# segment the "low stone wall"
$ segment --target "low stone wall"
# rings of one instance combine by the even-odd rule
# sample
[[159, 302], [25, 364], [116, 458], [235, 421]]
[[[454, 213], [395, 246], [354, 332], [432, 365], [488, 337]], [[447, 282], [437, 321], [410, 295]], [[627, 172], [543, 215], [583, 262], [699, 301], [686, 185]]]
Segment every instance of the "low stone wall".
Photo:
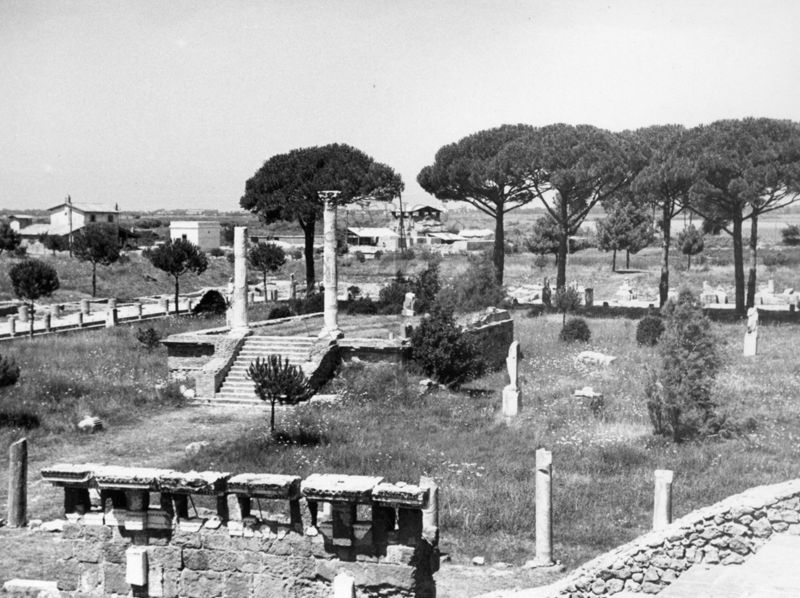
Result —
[[204, 330], [200, 332], [171, 335], [160, 342], [167, 347], [169, 376], [174, 379], [193, 379], [198, 397], [213, 397], [218, 390], [250, 331], [231, 333], [225, 328]]
[[474, 340], [489, 368], [499, 368], [504, 367], [509, 348], [514, 339], [514, 324], [509, 311], [490, 307], [484, 312], [478, 315], [473, 314], [459, 319], [458, 323], [462, 326], [465, 335]]
[[[323, 475], [315, 474], [301, 481], [298, 476], [179, 471], [64, 464], [43, 470], [44, 479], [64, 488], [66, 518], [60, 550], [58, 586], [64, 596], [104, 596], [121, 595], [200, 598], [256, 596], [330, 598], [333, 578], [342, 571], [353, 577], [357, 598], [393, 596], [426, 598], [435, 596], [434, 572], [438, 569], [438, 488], [426, 479], [417, 485], [384, 483], [381, 477]], [[203, 497], [217, 504], [215, 512], [188, 513]], [[264, 504], [282, 511], [265, 513]]]
[[623, 591], [655, 594], [674, 581], [686, 570], [698, 563], [730, 565], [740, 564], [759, 549], [773, 533], [800, 534], [800, 479], [779, 484], [754, 488], [689, 514], [658, 531], [651, 532], [587, 563], [554, 586], [551, 597], [588, 598], [600, 595], [610, 595]]
[[[657, 302], [650, 307], [625, 306], [611, 305], [595, 305], [591, 307], [581, 307], [575, 312], [575, 316], [591, 318], [617, 318], [640, 319], [648, 315], [660, 313]], [[800, 311], [795, 310], [789, 311], [759, 309], [759, 324], [800, 324]], [[732, 309], [710, 308], [704, 308], [703, 313], [712, 321], [731, 323], [743, 322], [746, 316], [737, 313]], [[541, 304], [533, 304], [527, 305], [519, 304], [513, 308], [517, 310], [524, 310], [529, 316], [537, 316], [548, 313], [558, 313], [553, 309], [549, 309]]]

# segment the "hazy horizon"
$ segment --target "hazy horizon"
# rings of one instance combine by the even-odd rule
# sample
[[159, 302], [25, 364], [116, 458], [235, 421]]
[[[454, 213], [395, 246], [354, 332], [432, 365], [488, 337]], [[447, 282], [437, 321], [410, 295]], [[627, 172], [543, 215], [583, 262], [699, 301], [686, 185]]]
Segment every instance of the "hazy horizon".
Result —
[[0, 79], [4, 91], [0, 96], [0, 209], [47, 209], [71, 195], [75, 202], [116, 202], [123, 211], [188, 208], [236, 210], [246, 181], [270, 156], [297, 148], [334, 142], [349, 143], [402, 173], [408, 199], [425, 195], [414, 179], [440, 147], [476, 131], [506, 123], [589, 123], [616, 131], [661, 123], [699, 124], [723, 118], [759, 116], [800, 120], [800, 54], [793, 41], [800, 5], [789, 0], [714, 2], [620, 0], [547, 2], [540, 1], [344, 2], [133, 2], [0, 0]]

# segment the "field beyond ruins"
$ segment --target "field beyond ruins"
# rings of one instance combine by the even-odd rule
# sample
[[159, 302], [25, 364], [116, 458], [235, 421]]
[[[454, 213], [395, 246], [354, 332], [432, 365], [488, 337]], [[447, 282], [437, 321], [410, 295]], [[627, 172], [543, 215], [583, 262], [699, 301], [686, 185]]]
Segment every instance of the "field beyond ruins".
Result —
[[[762, 326], [758, 358], [746, 360], [741, 356], [742, 326], [714, 324], [726, 362], [713, 392], [720, 409], [731, 421], [731, 437], [675, 444], [652, 435], [643, 398], [644, 369], [655, 360], [655, 350], [635, 345], [635, 320], [589, 320], [593, 338], [587, 347], [559, 343], [560, 316], [527, 317], [524, 311], [515, 312], [515, 333], [522, 345], [521, 379], [524, 398], [523, 413], [509, 427], [500, 414], [500, 391], [506, 383], [506, 372], [495, 372], [471, 383], [459, 392], [440, 390], [421, 395], [418, 375], [389, 365], [349, 364], [329, 387], [343, 396], [339, 403], [306, 405], [279, 414], [277, 441], [269, 437], [266, 411], [205, 416], [200, 408], [184, 406], [176, 392], [157, 394], [153, 386], [167, 377], [164, 348], [148, 353], [134, 338], [135, 327], [14, 342], [3, 349], [23, 369], [19, 385], [0, 389], [0, 413], [27, 411], [40, 419], [40, 427], [26, 431], [5, 424], [0, 431], [3, 446], [25, 434], [32, 443], [31, 477], [35, 481], [42, 466], [65, 460], [98, 460], [104, 455], [115, 462], [185, 468], [308, 474], [315, 472], [387, 474], [399, 480], [432, 475], [442, 487], [442, 548], [457, 562], [467, 562], [475, 555], [519, 565], [533, 556], [533, 464], [537, 447], [552, 449], [554, 458], [554, 555], [570, 568], [649, 529], [652, 515], [653, 469], [675, 470], [674, 501], [676, 516], [755, 485], [798, 477], [800, 470], [796, 432], [800, 408], [790, 390], [798, 385], [797, 372], [785, 362], [794, 350], [796, 331], [793, 327]], [[4, 550], [0, 560], [4, 576], [42, 577], [49, 539], [28, 559], [24, 551]], [[58, 491], [36, 481], [31, 487], [32, 516], [57, 517], [61, 508]], [[586, 348], [617, 356], [612, 366], [592, 368], [576, 365], [574, 355]], [[73, 423], [88, 412], [104, 419], [108, 428], [96, 436], [78, 436]], [[215, 325], [215, 321], [169, 320], [156, 324], [162, 333]], [[589, 385], [605, 395], [601, 404], [573, 397], [574, 390]], [[182, 446], [196, 440], [210, 443], [193, 457], [184, 456]], [[182, 423], [189, 437], [171, 433], [159, 422]], [[108, 452], [118, 434], [137, 441]], [[0, 502], [5, 502], [6, 470], [0, 473]]]

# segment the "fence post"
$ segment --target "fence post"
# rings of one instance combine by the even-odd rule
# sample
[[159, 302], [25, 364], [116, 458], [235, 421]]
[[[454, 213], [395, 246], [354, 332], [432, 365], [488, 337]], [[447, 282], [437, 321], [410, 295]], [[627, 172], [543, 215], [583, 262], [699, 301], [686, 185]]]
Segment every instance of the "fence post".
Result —
[[8, 502], [8, 526], [13, 527], [24, 527], [27, 522], [27, 439], [23, 438], [11, 444], [9, 451], [9, 479]]
[[653, 524], [653, 530], [658, 530], [669, 525], [672, 521], [672, 485], [674, 473], [670, 470], [655, 470], [654, 501]]
[[355, 589], [354, 578], [347, 573], [341, 572], [334, 577], [333, 584], [333, 598], [355, 598]]
[[538, 566], [549, 566], [554, 564], [552, 554], [552, 452], [541, 447], [536, 452], [535, 499], [535, 560]]

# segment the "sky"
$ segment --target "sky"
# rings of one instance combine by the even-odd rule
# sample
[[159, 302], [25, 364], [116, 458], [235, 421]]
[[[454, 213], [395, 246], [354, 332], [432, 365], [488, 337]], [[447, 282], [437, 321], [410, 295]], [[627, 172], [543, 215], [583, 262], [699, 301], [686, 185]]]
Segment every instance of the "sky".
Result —
[[671, 122], [692, 126], [724, 118], [759, 116], [800, 120], [800, 45], [797, 41], [800, 5], [796, 0], [549, 0], [446, 0], [228, 1], [0, 0], [0, 208], [23, 210], [55, 206], [69, 194], [75, 202], [117, 202], [122, 211], [185, 208], [237, 209], [246, 182], [269, 157], [297, 148], [336, 142], [351, 144], [401, 173], [406, 186], [404, 198], [425, 196], [415, 177], [441, 147], [472, 133], [506, 123], [588, 123], [615, 131]]

